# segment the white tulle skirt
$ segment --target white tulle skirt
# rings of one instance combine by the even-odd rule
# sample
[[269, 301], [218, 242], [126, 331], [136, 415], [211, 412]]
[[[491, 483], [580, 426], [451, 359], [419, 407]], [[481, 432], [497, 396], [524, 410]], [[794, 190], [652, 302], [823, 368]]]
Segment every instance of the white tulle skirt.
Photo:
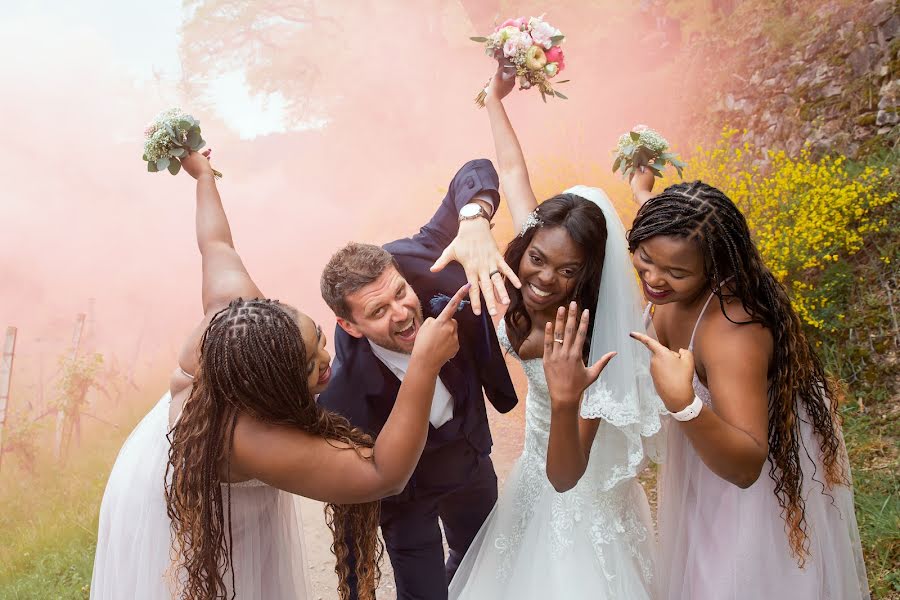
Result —
[[[164, 497], [164, 480], [169, 448], [167, 438], [170, 395], [166, 394], [144, 418], [127, 439], [115, 462], [102, 500], [90, 598], [94, 600], [161, 600], [173, 597], [170, 525]], [[231, 486], [232, 553], [234, 568], [234, 590], [238, 599], [301, 600], [312, 597], [305, 574], [307, 568], [299, 512], [295, 505], [297, 497], [257, 482]], [[231, 588], [231, 573], [225, 573], [226, 584]]]

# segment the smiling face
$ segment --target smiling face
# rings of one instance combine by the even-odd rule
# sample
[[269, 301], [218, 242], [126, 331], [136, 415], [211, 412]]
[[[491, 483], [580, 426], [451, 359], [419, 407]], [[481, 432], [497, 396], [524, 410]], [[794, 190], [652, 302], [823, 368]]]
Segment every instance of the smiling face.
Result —
[[318, 394], [325, 390], [331, 377], [332, 371], [330, 365], [331, 355], [326, 351], [327, 339], [321, 328], [309, 317], [302, 313], [298, 313], [296, 318], [306, 352], [307, 360], [306, 370], [308, 378], [308, 384], [310, 391], [314, 394]]
[[708, 289], [708, 285], [703, 258], [699, 245], [686, 237], [665, 235], [657, 235], [640, 242], [632, 255], [632, 262], [640, 277], [644, 294], [648, 301], [654, 304], [667, 304], [677, 302], [689, 302]]
[[338, 324], [351, 335], [358, 338], [366, 338], [378, 345], [393, 351], [410, 354], [423, 319], [421, 304], [415, 292], [395, 267], [390, 266], [374, 281], [346, 297], [346, 301], [351, 311], [351, 319], [338, 318]]
[[556, 307], [571, 299], [580, 271], [584, 265], [584, 252], [573, 240], [563, 227], [544, 227], [537, 231], [526, 249], [519, 264], [518, 275], [522, 283], [522, 296], [526, 309], [533, 313], [540, 313]]

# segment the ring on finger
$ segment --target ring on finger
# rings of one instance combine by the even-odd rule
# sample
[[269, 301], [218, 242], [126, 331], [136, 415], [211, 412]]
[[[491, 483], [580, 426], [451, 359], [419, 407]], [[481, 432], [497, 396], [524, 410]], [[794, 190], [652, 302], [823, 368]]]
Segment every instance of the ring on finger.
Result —
[[561, 344], [565, 343], [564, 342], [564, 340], [560, 338], [554, 338], [554, 342]]
[[491, 278], [495, 275], [501, 274], [499, 270], [495, 270], [489, 273], [489, 278]]

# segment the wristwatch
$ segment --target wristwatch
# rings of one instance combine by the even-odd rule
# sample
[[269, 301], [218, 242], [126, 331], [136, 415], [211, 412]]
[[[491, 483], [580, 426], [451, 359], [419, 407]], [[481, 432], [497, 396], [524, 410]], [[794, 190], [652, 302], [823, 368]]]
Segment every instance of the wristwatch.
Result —
[[482, 206], [476, 203], [468, 203], [462, 207], [459, 213], [459, 221], [472, 220], [479, 218], [483, 218], [490, 221], [490, 215], [486, 212]]
[[677, 412], [673, 412], [669, 411], [669, 414], [675, 419], [681, 422], [689, 421], [697, 417], [700, 413], [703, 406], [703, 402], [699, 397], [695, 395], [693, 401], [685, 408]]

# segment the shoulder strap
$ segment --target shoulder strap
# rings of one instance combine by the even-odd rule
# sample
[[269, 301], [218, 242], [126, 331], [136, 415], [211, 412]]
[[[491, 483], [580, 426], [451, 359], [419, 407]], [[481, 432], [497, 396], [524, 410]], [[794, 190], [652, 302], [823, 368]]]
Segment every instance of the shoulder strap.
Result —
[[693, 352], [694, 342], [695, 336], [700, 322], [715, 294], [716, 293], [711, 293], [709, 297], [703, 307], [694, 326], [691, 336], [688, 349]]
[[[715, 295], [714, 291], [707, 300], [699, 315], [692, 332], [688, 349], [693, 352], [694, 339], [700, 322], [707, 308]], [[717, 289], [720, 289], [735, 276], [733, 275], [726, 278], [719, 283]]]

